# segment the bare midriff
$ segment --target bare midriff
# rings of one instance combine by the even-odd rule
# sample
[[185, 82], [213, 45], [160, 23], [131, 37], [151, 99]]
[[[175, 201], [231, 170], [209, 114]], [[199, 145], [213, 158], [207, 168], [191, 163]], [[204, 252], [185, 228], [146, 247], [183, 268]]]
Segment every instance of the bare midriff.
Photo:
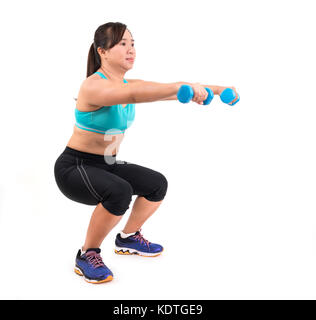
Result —
[[68, 147], [84, 152], [102, 155], [114, 155], [118, 153], [120, 145], [124, 137], [124, 133], [111, 135], [109, 134], [103, 134], [87, 131], [74, 126], [73, 133], [67, 144]]
[[[68, 147], [84, 152], [96, 154], [101, 155], [114, 155], [118, 153], [120, 145], [124, 137], [124, 133], [116, 134], [105, 134], [97, 133], [81, 129], [74, 125], [73, 133], [69, 140], [67, 144]], [[86, 111], [84, 112], [94, 111], [100, 109], [100, 106], [89, 105], [85, 99], [79, 92], [76, 107], [80, 111]], [[124, 104], [123, 107], [126, 107], [127, 104]]]

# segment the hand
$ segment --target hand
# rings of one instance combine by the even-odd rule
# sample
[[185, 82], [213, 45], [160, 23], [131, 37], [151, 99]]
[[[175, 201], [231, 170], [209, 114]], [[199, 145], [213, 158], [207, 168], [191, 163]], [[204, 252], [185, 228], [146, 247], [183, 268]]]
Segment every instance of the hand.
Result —
[[229, 103], [227, 104], [232, 105], [238, 98], [238, 94], [235, 88], [236, 87], [231, 86], [233, 87], [219, 87], [218, 92], [219, 97], [223, 91], [227, 88], [228, 88], [232, 89], [235, 93], [236, 94], [236, 98], [232, 101]]
[[194, 92], [194, 95], [191, 101], [195, 102], [201, 105], [203, 105], [203, 101], [207, 99], [208, 95], [208, 93], [204, 87], [199, 83], [192, 83], [191, 86]]

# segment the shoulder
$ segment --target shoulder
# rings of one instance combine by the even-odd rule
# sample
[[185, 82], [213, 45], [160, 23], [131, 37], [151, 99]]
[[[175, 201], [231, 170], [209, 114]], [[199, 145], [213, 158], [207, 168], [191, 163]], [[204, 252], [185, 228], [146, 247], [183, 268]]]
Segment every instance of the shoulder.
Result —
[[94, 74], [91, 75], [83, 80], [82, 84], [85, 85], [93, 83], [95, 83], [95, 80], [106, 80], [102, 78], [99, 75], [94, 73]]
[[80, 89], [81, 90], [84, 92], [88, 92], [91, 91], [98, 90], [105, 87], [110, 87], [114, 84], [112, 82], [106, 79], [101, 78], [100, 76], [96, 74], [93, 74], [91, 75], [82, 81]]
[[[98, 105], [90, 102], [92, 96], [94, 96], [98, 94], [102, 89], [106, 87], [111, 86], [111, 83], [102, 78], [96, 74], [93, 74], [83, 80], [80, 87], [78, 95], [77, 104], [77, 106], [86, 106], [89, 108], [94, 107], [92, 108], [99, 107], [101, 107]], [[87, 110], [82, 110], [85, 111]]]

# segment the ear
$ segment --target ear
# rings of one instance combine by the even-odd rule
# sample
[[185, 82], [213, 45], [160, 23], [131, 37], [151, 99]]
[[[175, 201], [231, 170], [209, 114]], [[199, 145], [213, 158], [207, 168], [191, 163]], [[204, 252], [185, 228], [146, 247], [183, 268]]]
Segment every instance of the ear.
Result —
[[105, 57], [103, 58], [107, 59], [108, 51], [108, 50], [103, 49], [105, 48], [98, 47], [97, 50], [98, 54], [99, 52], [100, 57]]

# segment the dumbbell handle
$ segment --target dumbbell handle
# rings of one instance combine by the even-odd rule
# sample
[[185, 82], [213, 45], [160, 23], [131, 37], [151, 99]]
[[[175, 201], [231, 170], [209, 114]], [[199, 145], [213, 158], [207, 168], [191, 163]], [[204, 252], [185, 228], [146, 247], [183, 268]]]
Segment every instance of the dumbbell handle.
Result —
[[[187, 85], [182, 85], [179, 89], [177, 95], [178, 100], [182, 103], [187, 103], [191, 101], [194, 95], [194, 92], [191, 86]], [[205, 88], [208, 93], [208, 97], [203, 102], [204, 105], [206, 105], [210, 104], [214, 96], [214, 94], [212, 90], [206, 87]]]

